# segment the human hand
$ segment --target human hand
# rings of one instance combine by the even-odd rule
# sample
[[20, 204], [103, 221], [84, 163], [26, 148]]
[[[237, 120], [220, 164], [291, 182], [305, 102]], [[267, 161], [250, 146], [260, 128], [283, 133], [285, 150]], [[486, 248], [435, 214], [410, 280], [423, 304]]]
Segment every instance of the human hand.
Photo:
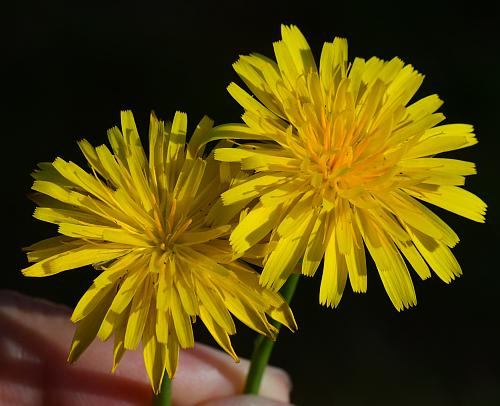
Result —
[[[138, 351], [126, 352], [115, 374], [110, 373], [112, 362], [112, 342], [94, 341], [75, 364], [71, 365], [65, 362], [75, 327], [70, 320], [70, 308], [40, 299], [36, 299], [11, 291], [0, 291], [0, 405], [100, 406], [151, 405], [152, 393], [144, 367], [142, 353]], [[226, 354], [199, 343], [193, 350], [181, 351], [178, 371], [173, 381], [173, 405], [178, 406], [198, 405], [209, 406], [280, 406], [289, 405], [290, 381], [285, 371], [268, 366], [262, 383], [260, 396], [240, 395], [249, 364], [246, 359], [237, 364]]]

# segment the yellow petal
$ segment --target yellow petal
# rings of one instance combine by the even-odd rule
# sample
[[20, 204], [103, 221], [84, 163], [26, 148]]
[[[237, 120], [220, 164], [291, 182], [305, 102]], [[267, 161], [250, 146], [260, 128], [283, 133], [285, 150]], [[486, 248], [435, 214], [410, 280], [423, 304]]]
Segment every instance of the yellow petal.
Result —
[[398, 311], [404, 310], [406, 308], [416, 305], [417, 302], [414, 287], [404, 261], [396, 250], [392, 249], [388, 251], [388, 256], [394, 264], [399, 263], [399, 267], [391, 270], [380, 270], [379, 273], [385, 289], [394, 306], [395, 306]]
[[419, 158], [417, 159], [408, 159], [400, 161], [399, 165], [402, 169], [404, 175], [411, 178], [420, 179], [424, 183], [443, 185], [463, 185], [465, 181], [465, 176], [472, 175], [476, 173], [475, 163], [458, 160], [443, 158]]
[[290, 222], [289, 233], [279, 239], [278, 243], [266, 262], [260, 278], [260, 283], [264, 286], [270, 288], [275, 291], [279, 289], [285, 282], [300, 258], [303, 256], [309, 236], [316, 219], [315, 213], [315, 209], [309, 209], [294, 222]]
[[431, 275], [429, 268], [427, 264], [418, 251], [414, 245], [413, 241], [407, 241], [403, 242], [399, 241], [395, 241], [399, 249], [403, 254], [406, 258], [410, 264], [420, 277], [422, 280], [429, 278]]
[[282, 75], [288, 83], [295, 85], [298, 77], [304, 72], [299, 73], [289, 49], [283, 41], [278, 41], [273, 43], [273, 47], [276, 58], [276, 60]]
[[196, 281], [196, 289], [200, 302], [200, 310], [202, 303], [204, 309], [208, 312], [213, 320], [225, 331], [231, 335], [236, 333], [236, 329], [234, 322], [223, 301], [219, 292], [212, 287], [206, 285], [206, 281], [202, 281], [198, 279]]
[[240, 201], [239, 203], [228, 206], [223, 205], [222, 199], [217, 199], [210, 209], [206, 216], [206, 224], [210, 226], [226, 225], [231, 223], [232, 219], [236, 217], [253, 199], [253, 197], [251, 197]]
[[111, 307], [106, 314], [97, 333], [97, 337], [102, 341], [105, 341], [109, 339], [113, 333], [120, 333], [123, 328], [123, 340], [124, 340], [127, 323], [128, 318], [130, 313], [131, 304], [129, 304], [119, 313], [114, 311]]
[[74, 224], [91, 225], [89, 224], [104, 226], [111, 226], [115, 224], [113, 222], [103, 217], [97, 216], [91, 213], [84, 212], [80, 210], [46, 207], [36, 207], [33, 217], [40, 220], [56, 224], [67, 223]]
[[205, 161], [199, 158], [192, 161], [187, 159], [181, 171], [174, 190], [173, 195], [177, 201], [178, 207], [183, 207], [187, 204], [186, 210], [193, 201], [198, 193], [198, 191], [204, 172], [206, 165]]
[[28, 262], [35, 262], [43, 260], [78, 247], [84, 246], [88, 243], [65, 236], [57, 236], [42, 240], [27, 247], [23, 248], [23, 251], [27, 251]]
[[344, 255], [348, 271], [350, 284], [354, 292], [358, 292], [363, 293], [367, 291], [367, 271], [365, 253], [365, 249], [360, 232], [355, 221], [352, 224], [353, 229], [351, 237], [351, 242], [352, 246], [346, 252]]
[[155, 325], [156, 332], [156, 336], [159, 342], [166, 344], [168, 343], [168, 338], [170, 333], [170, 327], [172, 323], [170, 314], [170, 310], [164, 310], [156, 309], [156, 327]]
[[217, 148], [214, 152], [214, 156], [216, 160], [227, 162], [241, 162], [243, 159], [253, 155], [254, 151], [242, 148]]
[[137, 262], [141, 260], [143, 253], [139, 250], [135, 250], [119, 258], [114, 261], [108, 266], [102, 266], [98, 269], [103, 269], [103, 272], [94, 279], [93, 284], [97, 287], [103, 287], [116, 282], [120, 278], [126, 275], [126, 274], [131, 267], [134, 267]]
[[350, 253], [344, 255], [345, 260], [347, 267], [349, 276], [349, 280], [353, 291], [355, 292], [364, 293], [367, 291], [367, 274], [365, 254], [365, 249], [363, 244], [358, 247], [355, 245]]
[[141, 230], [147, 228], [151, 230], [155, 228], [157, 224], [152, 216], [145, 211], [137, 196], [131, 195], [122, 189], [118, 189], [113, 196], [117, 205], [108, 209], [101, 207], [103, 205], [97, 205], [95, 201], [85, 201], [87, 208], [92, 209], [92, 204], [96, 204], [96, 209], [106, 214], [111, 218], [116, 219], [123, 228], [130, 229]]
[[406, 158], [413, 158], [433, 155], [444, 152], [463, 148], [474, 145], [478, 142], [473, 132], [473, 128], [471, 125], [461, 124], [449, 124], [435, 127], [428, 129], [418, 143], [408, 151]]
[[133, 149], [129, 155], [127, 156], [133, 192], [137, 197], [143, 209], [147, 213], [151, 213], [152, 208], [155, 206], [155, 198], [150, 186], [149, 177], [150, 179], [149, 169], [141, 159], [141, 158], [144, 153], [141, 146], [139, 153], [137, 149]]
[[123, 323], [115, 332], [113, 350], [113, 358], [112, 373], [115, 372], [125, 352], [124, 343], [126, 327]]
[[146, 264], [144, 260], [136, 262], [127, 275], [116, 294], [110, 307], [110, 310], [116, 313], [121, 313], [127, 306], [132, 300], [138, 288], [141, 284], [144, 279], [147, 275], [145, 271]]
[[307, 276], [314, 276], [315, 273], [323, 257], [325, 250], [325, 238], [326, 216], [326, 211], [322, 210], [316, 219], [314, 226], [308, 239], [307, 245], [303, 259], [301, 273]]
[[190, 159], [194, 159], [202, 155], [204, 151], [205, 145], [205, 139], [208, 135], [213, 126], [213, 120], [206, 116], [204, 116], [195, 129], [189, 141], [187, 149], [187, 157]]
[[85, 225], [64, 223], [60, 225], [58, 230], [61, 234], [80, 239], [95, 239], [103, 241], [113, 242], [138, 247], [150, 247], [150, 242], [148, 241], [146, 236], [119, 228], [94, 225]]
[[456, 277], [461, 275], [462, 272], [459, 264], [449, 248], [443, 244], [409, 226], [408, 230], [417, 249], [432, 269], [444, 282], [449, 283]]
[[175, 261], [172, 257], [168, 257], [166, 253], [162, 256], [162, 260], [160, 262], [162, 266], [159, 271], [159, 278], [157, 294], [157, 302], [156, 306], [158, 310], [165, 311], [170, 307], [173, 285], [172, 287], [173, 280], [173, 276], [175, 272]]
[[421, 203], [404, 193], [391, 193], [383, 196], [379, 196], [378, 199], [385, 203], [389, 209], [398, 219], [402, 224], [407, 224], [436, 239], [452, 247], [458, 243], [459, 239], [455, 232], [442, 220], [435, 214]]
[[346, 39], [342, 38], [335, 38], [333, 43], [324, 43], [322, 50], [320, 59], [319, 72], [323, 88], [326, 91], [334, 92], [337, 88], [341, 79], [345, 76], [347, 66], [348, 48]]
[[170, 379], [173, 379], [178, 365], [179, 349], [179, 343], [177, 338], [175, 334], [175, 330], [173, 328], [169, 330], [168, 342], [166, 346], [166, 370]]
[[[284, 216], [276, 230], [276, 233], [281, 237], [286, 236], [293, 232], [299, 224], [303, 223], [303, 220], [308, 217], [311, 211], [314, 207], [313, 201], [314, 195], [314, 191], [310, 191], [302, 196], [298, 202], [293, 202], [293, 206], [290, 211], [287, 212], [283, 209], [284, 215], [286, 212], [286, 216]], [[318, 214], [316, 210], [313, 217], [316, 218]]]
[[266, 80], [266, 78], [263, 72], [264, 66], [262, 65], [267, 65], [265, 60], [254, 54], [255, 55], [244, 56], [240, 56], [237, 62], [233, 64], [233, 67], [236, 72], [249, 88], [266, 107], [276, 114], [282, 117], [283, 115], [279, 102], [274, 94], [270, 84]]
[[150, 117], [149, 138], [149, 167], [151, 188], [155, 191], [159, 204], [168, 200], [167, 191], [169, 187], [168, 183], [166, 165], [166, 157], [168, 146], [170, 133], [168, 127], [163, 121], [157, 119], [154, 113], [152, 112]]
[[42, 180], [37, 180], [32, 184], [32, 189], [36, 191], [47, 195], [57, 200], [68, 204], [72, 206], [83, 206], [81, 201], [85, 196], [77, 192], [73, 191], [54, 183]]
[[72, 162], [67, 162], [60, 158], [57, 158], [53, 163], [53, 167], [64, 177], [90, 194], [104, 201], [109, 200], [111, 196], [112, 191], [95, 177], [89, 174]]
[[269, 337], [273, 337], [277, 330], [268, 322], [263, 311], [257, 310], [251, 303], [244, 300], [244, 299], [228, 293], [224, 295], [224, 304], [232, 314], [245, 324], [260, 334], [265, 335]]
[[109, 142], [112, 148], [114, 154], [122, 166], [128, 170], [128, 166], [126, 157], [128, 153], [127, 147], [124, 140], [123, 136], [118, 127], [112, 127], [107, 133]]
[[177, 241], [178, 245], [193, 245], [211, 241], [216, 239], [224, 235], [229, 233], [231, 226], [229, 225], [224, 225], [212, 228], [201, 231], [187, 231], [181, 235]]
[[172, 294], [171, 303], [171, 312], [173, 321], [173, 325], [175, 329], [176, 335], [181, 348], [192, 348], [194, 345], [194, 339], [191, 320], [189, 316], [184, 309], [178, 293], [177, 289], [172, 289], [171, 294]]
[[416, 297], [413, 284], [405, 263], [400, 254], [395, 247], [393, 242], [388, 238], [384, 231], [379, 228], [375, 223], [371, 222], [363, 212], [360, 210], [356, 212], [356, 218], [365, 242], [372, 257], [373, 258], [386, 291], [396, 309], [400, 311], [416, 304]]
[[226, 88], [230, 94], [245, 110], [253, 112], [261, 116], [265, 119], [273, 120], [277, 119], [277, 116], [269, 110], [257, 100], [251, 96], [239, 86], [233, 82]]
[[129, 110], [121, 111], [121, 124], [123, 136], [123, 139], [127, 148], [127, 152], [125, 156], [128, 158], [131, 153], [138, 162], [139, 166], [142, 170], [146, 169], [147, 165], [147, 161], [138, 132], [132, 112]]
[[98, 305], [86, 317], [79, 322], [75, 331], [68, 357], [68, 362], [72, 363], [78, 359], [94, 339], [111, 302], [113, 297], [113, 292], [111, 289]]
[[348, 273], [344, 257], [339, 253], [336, 241], [336, 234], [333, 226], [330, 228], [325, 253], [325, 257], [319, 295], [319, 300], [321, 305], [325, 305], [329, 307], [337, 307], [343, 294]]
[[281, 214], [281, 206], [279, 205], [272, 207], [266, 207], [259, 203], [248, 213], [248, 214], [235, 228], [231, 234], [230, 241], [236, 253], [242, 253], [259, 242], [263, 238], [268, 235], [270, 231], [274, 228]]
[[269, 171], [274, 171], [295, 172], [297, 167], [299, 168], [301, 161], [293, 157], [283, 156], [278, 156], [272, 149], [268, 151], [264, 150], [247, 157], [242, 160], [241, 167], [242, 170]]
[[177, 272], [175, 276], [175, 285], [183, 308], [186, 313], [190, 316], [195, 316], [199, 314], [198, 303], [198, 299], [196, 295], [195, 285], [192, 274], [188, 270], [184, 270], [181, 272]]
[[151, 277], [146, 277], [136, 291], [133, 297], [125, 335], [124, 345], [127, 350], [136, 350], [142, 338], [143, 333], [147, 320], [150, 309], [151, 298], [153, 293], [153, 283]]
[[483, 223], [485, 220], [484, 216], [486, 212], [486, 204], [480, 198], [468, 191], [455, 186], [443, 186], [420, 184], [408, 189], [403, 189], [411, 195], [429, 203], [430, 203], [477, 222]]
[[225, 206], [237, 203], [247, 199], [256, 197], [264, 193], [267, 187], [272, 186], [274, 187], [285, 181], [288, 177], [271, 172], [270, 173], [262, 174], [259, 173], [251, 176], [243, 183], [232, 188], [222, 194], [222, 200]]
[[204, 143], [208, 143], [214, 141], [224, 139], [232, 139], [263, 140], [267, 140], [271, 137], [256, 133], [255, 131], [244, 124], [237, 123], [230, 123], [217, 126], [212, 129], [205, 138]]
[[314, 58], [306, 39], [297, 27], [293, 25], [289, 26], [281, 25], [281, 31], [283, 42], [288, 49], [299, 74], [306, 74], [312, 71], [316, 72], [317, 70]]
[[121, 247], [119, 249], [114, 243], [104, 243], [97, 245], [87, 245], [71, 249], [54, 255], [48, 258], [42, 260], [22, 270], [22, 273], [27, 276], [39, 277], [53, 275], [63, 271], [117, 258], [129, 252], [129, 249]]
[[267, 312], [271, 318], [277, 321], [288, 328], [290, 330], [294, 332], [298, 329], [294, 316], [289, 306], [285, 301], [281, 306], [277, 307], [271, 307]]
[[174, 116], [168, 147], [166, 165], [168, 173], [168, 178], [169, 190], [173, 190], [175, 183], [184, 162], [184, 155], [187, 126], [187, 117], [186, 113], [176, 112]]
[[72, 322], [75, 323], [79, 321], [88, 315], [95, 307], [99, 305], [102, 300], [108, 295], [109, 291], [113, 289], [114, 285], [110, 284], [106, 286], [102, 287], [98, 287], [93, 284], [84, 294], [79, 301], [72, 314], [71, 319]]
[[154, 392], [156, 394], [159, 392], [165, 371], [166, 361], [166, 346], [163, 344], [158, 342], [156, 338], [155, 331], [156, 310], [155, 307], [154, 298], [153, 296], [150, 305], [150, 313], [145, 326], [143, 338], [143, 353], [146, 370]]
[[386, 64], [385, 69], [387, 69], [391, 64], [395, 64], [395, 68], [391, 75], [387, 75], [384, 79], [389, 84], [387, 88], [387, 97], [382, 112], [389, 110], [393, 110], [396, 105], [397, 107], [406, 105], [414, 95], [421, 85], [424, 79], [423, 75], [418, 72], [410, 65], [405, 66], [403, 62], [397, 58], [393, 58], [390, 62]]
[[[263, 82], [260, 82], [264, 91], [268, 91], [272, 98], [276, 101], [274, 105], [275, 109], [274, 112], [284, 117], [282, 103], [278, 96], [277, 88], [283, 81], [277, 63], [271, 59], [263, 55], [257, 53], [253, 53], [250, 55], [242, 55], [237, 62], [233, 66], [236, 72], [241, 76], [240, 66], [251, 66], [262, 76]], [[261, 100], [267, 105], [265, 100], [260, 97], [255, 93], [259, 98]], [[255, 85], [259, 87], [259, 83], [258, 79]], [[249, 83], [247, 84], [251, 90], [252, 88]], [[241, 78], [245, 81], [245, 77]]]
[[207, 328], [218, 344], [237, 362], [239, 362], [238, 358], [232, 347], [230, 339], [227, 331], [223, 328], [213, 319], [212, 314], [204, 305], [200, 305], [200, 317]]
[[102, 176], [108, 179], [108, 174], [106, 170], [103, 166], [97, 153], [96, 149], [85, 139], [77, 142], [80, 149], [84, 155], [86, 159], [92, 168], [94, 170]]
[[391, 213], [389, 213], [383, 209], [375, 208], [367, 212], [367, 215], [369, 215], [371, 221], [377, 223], [379, 227], [385, 231], [393, 240], [402, 241], [409, 241], [410, 237], [405, 230], [401, 225], [396, 216]]
[[[433, 114], [443, 105], [443, 102], [435, 93], [434, 95], [430, 95], [416, 101], [406, 108], [407, 115], [411, 118], [410, 122], [415, 122], [420, 120]], [[419, 137], [420, 139], [424, 138], [428, 136], [428, 131], [432, 131], [432, 129], [427, 128], [424, 135], [420, 134]]]

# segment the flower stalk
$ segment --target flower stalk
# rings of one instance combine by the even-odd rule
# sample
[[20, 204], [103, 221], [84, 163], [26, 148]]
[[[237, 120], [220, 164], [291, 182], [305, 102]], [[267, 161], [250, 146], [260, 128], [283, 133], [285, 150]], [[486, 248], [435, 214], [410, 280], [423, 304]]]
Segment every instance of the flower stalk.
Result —
[[[274, 340], [271, 339], [260, 334], [255, 341], [254, 348], [251, 359], [250, 367], [248, 372], [244, 390], [244, 393], [249, 394], [258, 394], [263, 375], [270, 358], [278, 334], [282, 324], [274, 320], [271, 323], [277, 328], [278, 332]], [[284, 285], [280, 291], [285, 301], [290, 304], [296, 289], [300, 275], [298, 274], [292, 274]]]
[[153, 406], [172, 406], [172, 390], [171, 381], [168, 375], [167, 371], [165, 371], [161, 386], [159, 393], [153, 396]]

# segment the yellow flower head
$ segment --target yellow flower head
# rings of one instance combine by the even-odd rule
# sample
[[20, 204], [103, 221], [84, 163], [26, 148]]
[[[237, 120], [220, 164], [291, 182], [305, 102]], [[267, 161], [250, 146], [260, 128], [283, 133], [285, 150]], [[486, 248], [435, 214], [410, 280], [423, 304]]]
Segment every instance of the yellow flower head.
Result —
[[224, 350], [237, 360], [229, 338], [236, 330], [231, 313], [256, 331], [272, 337], [277, 330], [268, 321], [268, 315], [292, 329], [296, 328], [292, 313], [280, 295], [260, 287], [257, 273], [242, 263], [231, 261], [231, 249], [228, 239], [231, 227], [229, 222], [236, 212], [220, 211], [219, 194], [228, 188], [230, 179], [236, 176], [230, 163], [219, 164], [211, 155], [204, 160], [202, 139], [213, 124], [208, 118], [202, 119], [186, 147], [187, 115], [177, 112], [172, 123], [164, 123], [151, 116], [149, 136], [149, 158], [144, 152], [131, 111], [121, 114], [122, 133], [117, 127], [107, 132], [112, 151], [104, 145], [94, 148], [85, 139], [79, 143], [93, 173], [88, 173], [74, 163], [58, 158], [52, 163], [40, 164], [40, 169], [34, 173], [37, 208], [33, 216], [43, 221], [58, 224], [60, 236], [41, 241], [27, 248], [29, 261], [36, 263], [23, 270], [25, 276], [48, 276], [70, 269], [92, 264], [101, 271], [77, 305], [72, 315], [72, 321], [78, 324], [70, 350], [69, 362], [76, 360], [96, 336], [105, 341], [114, 334], [114, 371], [125, 350], [135, 350], [142, 343], [146, 368], [154, 391], [159, 390], [165, 369], [173, 376], [177, 366], [179, 348], [191, 348], [194, 344], [192, 325], [198, 316]]
[[346, 40], [339, 38], [324, 44], [318, 69], [306, 39], [296, 26], [282, 26], [282, 40], [273, 44], [277, 63], [259, 54], [243, 56], [233, 65], [236, 71], [256, 97], [251, 96], [234, 83], [228, 87], [229, 93], [244, 107], [243, 124], [228, 124], [214, 128], [211, 138], [238, 138], [248, 140], [236, 148], [221, 148], [216, 151], [215, 158], [222, 161], [241, 163], [243, 169], [255, 172], [245, 181], [222, 194], [224, 204], [241, 206], [256, 198], [260, 199], [232, 233], [230, 239], [236, 254], [244, 252], [264, 238], [269, 238], [269, 247], [260, 281], [265, 286], [278, 290], [301, 258], [303, 275], [313, 275], [323, 259], [323, 272], [320, 290], [320, 303], [334, 307], [338, 305], [348, 278], [354, 292], [365, 292], [367, 288], [365, 245], [373, 258], [384, 286], [394, 306], [400, 310], [416, 304], [415, 292], [405, 259], [423, 280], [430, 276], [430, 268], [445, 282], [449, 282], [461, 273], [460, 267], [450, 250], [459, 240], [456, 234], [419, 200], [435, 205], [478, 222], [483, 222], [486, 206], [479, 198], [461, 188], [466, 176], [477, 173], [473, 163], [434, 156], [440, 153], [473, 145], [477, 142], [471, 125], [459, 124], [438, 125], [445, 117], [437, 111], [442, 102], [435, 94], [410, 103], [424, 77], [397, 57], [387, 62], [374, 57], [366, 61], [360, 57], [348, 64]]

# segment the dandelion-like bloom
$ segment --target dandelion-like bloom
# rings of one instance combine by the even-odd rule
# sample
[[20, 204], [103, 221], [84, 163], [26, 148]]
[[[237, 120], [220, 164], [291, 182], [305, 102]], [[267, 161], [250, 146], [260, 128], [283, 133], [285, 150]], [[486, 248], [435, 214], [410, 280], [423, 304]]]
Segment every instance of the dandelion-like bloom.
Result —
[[405, 259], [423, 280], [429, 277], [431, 268], [446, 283], [462, 273], [460, 267], [450, 250], [459, 240], [455, 232], [419, 200], [435, 205], [478, 222], [483, 222], [486, 206], [478, 197], [461, 188], [466, 176], [477, 173], [474, 163], [434, 156], [441, 153], [473, 145], [477, 142], [471, 125], [459, 124], [437, 125], [445, 118], [438, 110], [442, 103], [435, 94], [408, 104], [423, 81], [423, 76], [397, 58], [387, 61], [373, 57], [366, 61], [359, 58], [348, 64], [346, 40], [339, 38], [324, 44], [318, 71], [308, 43], [296, 26], [282, 26], [282, 40], [273, 44], [277, 63], [259, 54], [243, 56], [233, 65], [236, 71], [256, 97], [251, 96], [232, 82], [227, 89], [235, 100], [244, 107], [243, 124], [228, 124], [215, 128], [212, 138], [238, 138], [248, 140], [236, 148], [221, 148], [216, 151], [215, 158], [222, 161], [241, 163], [243, 169], [255, 172], [245, 181], [222, 194], [224, 204], [242, 206], [253, 199], [259, 199], [229, 238], [237, 254], [244, 252], [261, 240], [270, 241], [260, 281], [265, 286], [278, 289], [286, 280], [296, 263], [302, 259], [301, 271], [305, 275], [313, 275], [323, 259], [323, 271], [319, 295], [320, 303], [334, 307], [338, 305], [348, 278], [354, 292], [365, 292], [367, 288], [365, 245], [373, 258], [384, 286], [394, 306], [400, 310], [417, 303], [414, 288]]
[[231, 228], [230, 221], [238, 212], [221, 209], [219, 195], [236, 175], [231, 164], [220, 164], [210, 156], [203, 160], [203, 140], [212, 123], [207, 117], [201, 121], [186, 148], [187, 115], [177, 112], [172, 123], [164, 123], [151, 114], [148, 158], [143, 150], [132, 113], [127, 111], [121, 114], [122, 133], [117, 127], [107, 132], [112, 152], [104, 145], [94, 148], [85, 140], [78, 143], [93, 173], [88, 173], [74, 163], [58, 158], [52, 163], [40, 164], [40, 169], [34, 173], [33, 189], [39, 193], [34, 198], [38, 205], [33, 217], [43, 221], [58, 224], [60, 236], [44, 240], [27, 248], [29, 261], [36, 263], [23, 270], [25, 276], [48, 276], [70, 269], [92, 264], [101, 271], [75, 308], [71, 320], [78, 324], [69, 353], [69, 362], [75, 361], [97, 335], [103, 341], [114, 335], [113, 372], [125, 350], [136, 350], [142, 341], [145, 364], [154, 392], [159, 390], [165, 369], [172, 378], [177, 366], [179, 348], [191, 348], [194, 344], [192, 325], [198, 316], [222, 348], [237, 360], [229, 338], [236, 330], [231, 313], [257, 332], [273, 337], [277, 331], [268, 320], [270, 316], [292, 329], [296, 328], [292, 313], [280, 295], [261, 287], [258, 282], [258, 274], [243, 263], [231, 262], [232, 254], [228, 238]]

